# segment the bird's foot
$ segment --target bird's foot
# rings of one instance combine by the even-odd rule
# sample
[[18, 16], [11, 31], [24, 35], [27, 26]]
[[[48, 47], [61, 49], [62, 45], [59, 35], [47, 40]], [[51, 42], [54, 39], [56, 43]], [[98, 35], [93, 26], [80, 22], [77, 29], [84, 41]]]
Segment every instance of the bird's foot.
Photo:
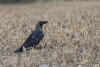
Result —
[[36, 47], [33, 49], [41, 50], [43, 48], [41, 47]]
[[26, 51], [29, 51], [33, 48], [29, 47], [31, 48], [26, 48]]

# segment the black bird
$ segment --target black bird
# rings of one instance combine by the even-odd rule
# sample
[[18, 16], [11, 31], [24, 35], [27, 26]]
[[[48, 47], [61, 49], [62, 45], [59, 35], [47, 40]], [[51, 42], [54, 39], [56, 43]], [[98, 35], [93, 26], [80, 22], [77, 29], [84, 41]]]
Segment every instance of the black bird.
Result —
[[29, 36], [25, 41], [23, 45], [18, 49], [14, 52], [16, 53], [23, 52], [23, 47], [27, 48], [31, 46], [35, 48], [36, 48], [36, 44], [37, 46], [39, 42], [43, 39], [44, 35], [43, 31], [42, 30], [42, 26], [47, 23], [49, 22], [47, 21], [39, 21], [36, 26], [35, 29]]

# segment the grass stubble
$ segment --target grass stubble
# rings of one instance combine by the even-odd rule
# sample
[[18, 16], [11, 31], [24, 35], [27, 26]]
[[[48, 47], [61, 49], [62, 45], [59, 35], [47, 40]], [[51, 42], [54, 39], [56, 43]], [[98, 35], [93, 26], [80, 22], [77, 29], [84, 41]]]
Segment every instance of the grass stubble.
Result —
[[[0, 5], [0, 67], [37, 67], [45, 65], [52, 67], [82, 67], [91, 67], [91, 66], [95, 67], [99, 67], [100, 63], [100, 13], [99, 15], [100, 9], [100, 4], [99, 0], [98, 2], [68, 2], [48, 3], [24, 4], [20, 5], [22, 4], [16, 5], [18, 4], [12, 5]], [[23, 53], [19, 54], [14, 54], [13, 51], [20, 47], [28, 36], [34, 29], [36, 22], [40, 20], [45, 20], [49, 22], [48, 24], [43, 27], [43, 30], [45, 34], [43, 41], [38, 45], [43, 47], [43, 49], [41, 50], [36, 50], [32, 48], [28, 51], [24, 51]]]

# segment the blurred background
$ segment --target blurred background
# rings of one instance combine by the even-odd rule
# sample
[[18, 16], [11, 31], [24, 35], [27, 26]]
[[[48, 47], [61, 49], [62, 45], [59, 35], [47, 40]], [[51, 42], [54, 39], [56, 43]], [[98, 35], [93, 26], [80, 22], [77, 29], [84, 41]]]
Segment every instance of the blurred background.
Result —
[[[0, 67], [100, 67], [100, 0], [0, 0]], [[34, 29], [37, 22], [37, 21], [41, 21], [39, 20], [43, 21], [45, 20], [49, 22], [48, 24], [43, 26], [43, 30], [45, 35], [44, 39], [37, 45], [42, 48], [41, 50], [37, 50], [33, 48], [32, 49], [31, 47], [29, 51], [24, 51], [23, 53], [19, 54], [14, 54], [13, 52], [21, 46], [29, 35], [31, 34]]]
[[42, 2], [52, 2], [56, 1], [54, 2], [61, 1], [100, 1], [98, 0], [0, 0], [0, 3], [5, 3], [3, 4], [7, 3], [5, 4], [12, 3], [29, 3]]

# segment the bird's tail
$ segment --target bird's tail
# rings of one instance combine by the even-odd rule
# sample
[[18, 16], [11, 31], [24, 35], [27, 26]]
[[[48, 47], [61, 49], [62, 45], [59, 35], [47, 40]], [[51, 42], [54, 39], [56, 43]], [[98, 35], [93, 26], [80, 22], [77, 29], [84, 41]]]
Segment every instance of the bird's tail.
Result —
[[23, 46], [21, 47], [15, 51], [14, 52], [14, 53], [18, 53], [23, 52]]

